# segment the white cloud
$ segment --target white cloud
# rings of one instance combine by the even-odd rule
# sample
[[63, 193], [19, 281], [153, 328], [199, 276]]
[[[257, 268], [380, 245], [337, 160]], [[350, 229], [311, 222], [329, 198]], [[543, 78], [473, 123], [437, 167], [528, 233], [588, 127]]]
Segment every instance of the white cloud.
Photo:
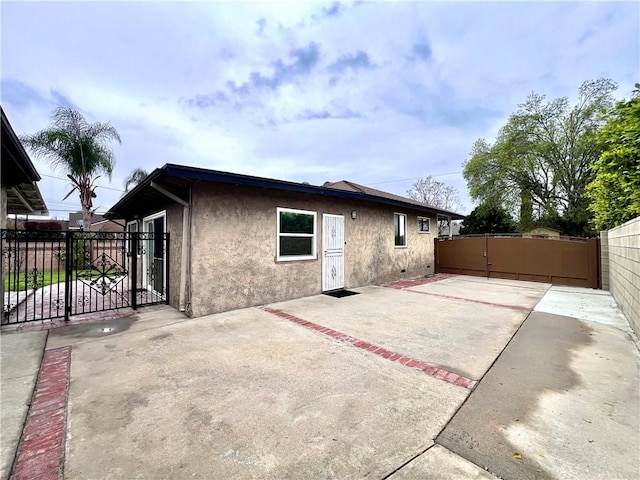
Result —
[[[124, 144], [114, 147], [118, 162], [111, 187], [121, 188], [124, 176], [135, 166], [150, 170], [170, 162], [317, 183], [345, 178], [403, 194], [412, 182], [395, 180], [459, 171], [476, 137], [492, 138], [508, 116], [532, 89], [549, 96], [576, 95], [581, 81], [608, 75], [620, 84], [619, 97], [628, 96], [639, 70], [639, 6], [634, 3], [427, 2], [344, 4], [294, 2], [210, 3], [86, 3], [14, 3], [2, 4], [2, 104], [18, 133], [33, 132], [47, 126], [50, 109], [63, 100], [81, 108], [91, 121], [109, 121], [120, 131]], [[40, 184], [47, 200], [59, 202], [66, 192], [64, 181], [45, 178]], [[460, 174], [439, 177], [460, 189], [467, 211], [471, 208]], [[118, 199], [119, 192], [101, 189], [97, 203], [106, 209]], [[194, 107], [197, 97], [210, 99], [208, 107]], [[299, 56], [315, 44], [317, 57]], [[230, 82], [238, 89], [247, 84], [247, 94], [235, 93]], [[36, 161], [42, 173], [51, 172], [44, 162]]]

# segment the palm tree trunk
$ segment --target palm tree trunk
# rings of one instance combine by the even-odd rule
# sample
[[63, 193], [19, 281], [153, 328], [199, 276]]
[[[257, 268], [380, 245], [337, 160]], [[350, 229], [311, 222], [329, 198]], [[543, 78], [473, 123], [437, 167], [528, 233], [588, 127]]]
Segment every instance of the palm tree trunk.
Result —
[[84, 174], [79, 180], [79, 192], [83, 215], [83, 230], [88, 232], [91, 228], [92, 212], [93, 203], [92, 200], [92, 196], [91, 181], [88, 175]]
[[91, 227], [91, 223], [92, 215], [90, 210], [83, 207], [83, 231], [90, 231]]

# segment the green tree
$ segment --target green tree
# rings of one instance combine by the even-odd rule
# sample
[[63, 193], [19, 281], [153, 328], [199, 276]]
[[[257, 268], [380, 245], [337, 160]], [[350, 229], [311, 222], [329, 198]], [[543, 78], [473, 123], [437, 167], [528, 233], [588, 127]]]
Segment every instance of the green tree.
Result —
[[104, 173], [111, 179], [115, 161], [113, 153], [109, 147], [109, 142], [114, 141], [120, 142], [119, 134], [114, 127], [107, 123], [87, 123], [86, 119], [77, 111], [68, 107], [57, 107], [52, 113], [50, 127], [34, 134], [21, 136], [21, 140], [35, 155], [47, 158], [53, 167], [65, 171], [73, 186], [70, 192], [65, 196], [63, 201], [78, 190], [83, 213], [83, 228], [89, 231], [96, 188], [95, 182], [99, 177], [98, 173]]
[[127, 177], [125, 177], [124, 182], [125, 193], [127, 193], [130, 187], [135, 187], [140, 183], [149, 175], [147, 171], [140, 168], [136, 168], [131, 171]]
[[465, 217], [460, 230], [460, 235], [482, 234], [489, 233], [510, 233], [516, 230], [514, 221], [506, 210], [498, 206], [487, 204], [481, 204], [473, 210], [470, 214]]
[[590, 207], [595, 215], [593, 220], [595, 228], [599, 230], [612, 228], [640, 215], [640, 85], [637, 84], [631, 100], [617, 103], [611, 117], [605, 126], [598, 132], [598, 139], [604, 150], [599, 159], [593, 163], [592, 167], [595, 173], [595, 177], [588, 187], [588, 194], [591, 201]]
[[493, 146], [481, 138], [474, 143], [470, 156], [463, 166], [470, 195], [476, 201], [500, 206], [511, 212], [519, 212], [519, 231], [526, 231], [543, 218], [561, 218], [569, 234], [582, 235], [588, 231], [589, 211], [585, 188], [594, 176], [590, 165], [601, 155], [602, 147], [595, 137], [604, 120], [602, 112], [610, 109], [613, 103], [611, 94], [617, 85], [608, 78], [584, 82], [580, 88], [577, 103], [571, 106], [567, 97], [547, 101], [543, 95], [532, 93], [509, 119], [499, 132]]

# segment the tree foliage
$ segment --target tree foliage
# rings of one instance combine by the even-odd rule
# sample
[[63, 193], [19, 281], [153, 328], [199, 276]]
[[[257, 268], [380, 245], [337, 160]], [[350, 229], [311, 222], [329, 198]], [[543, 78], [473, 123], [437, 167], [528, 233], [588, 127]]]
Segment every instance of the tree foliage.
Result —
[[407, 191], [407, 195], [412, 199], [433, 207], [450, 211], [455, 211], [461, 207], [458, 193], [455, 188], [444, 183], [436, 180], [432, 176], [428, 176], [416, 181], [411, 188]]
[[595, 175], [593, 182], [588, 186], [588, 194], [591, 200], [591, 209], [595, 215], [593, 220], [595, 228], [600, 230], [612, 228], [640, 215], [640, 91], [636, 89], [631, 100], [617, 103], [610, 119], [598, 134], [598, 140], [604, 150], [599, 159], [592, 164]]
[[136, 168], [131, 171], [127, 177], [125, 177], [124, 182], [125, 193], [127, 193], [130, 187], [134, 187], [144, 180], [149, 174], [146, 170], [140, 168]]
[[516, 227], [512, 218], [506, 210], [498, 206], [487, 204], [481, 204], [473, 210], [470, 214], [465, 217], [460, 230], [461, 235], [481, 234], [490, 233], [510, 233], [515, 231]]
[[532, 227], [535, 222], [543, 218], [561, 218], [570, 234], [584, 234], [588, 229], [589, 211], [585, 188], [594, 176], [590, 165], [599, 158], [602, 148], [596, 137], [597, 132], [604, 122], [602, 112], [610, 109], [613, 103], [611, 94], [617, 85], [608, 78], [584, 82], [580, 88], [577, 103], [571, 106], [567, 97], [547, 101], [543, 95], [532, 93], [509, 118], [492, 145], [482, 139], [477, 140], [472, 147], [470, 158], [465, 162], [463, 173], [468, 185], [470, 196], [476, 201], [497, 205], [519, 215], [519, 230], [524, 231]]
[[92, 215], [93, 200], [96, 196], [96, 187], [95, 182], [99, 177], [98, 173], [105, 173], [110, 180], [115, 162], [113, 153], [109, 147], [109, 142], [114, 141], [121, 142], [117, 130], [108, 123], [88, 123], [81, 113], [69, 107], [57, 107], [52, 113], [50, 127], [34, 134], [21, 136], [21, 140], [35, 155], [47, 158], [53, 167], [65, 171], [72, 184], [72, 188], [63, 200], [78, 190], [83, 213], [83, 224], [85, 229], [89, 229]]

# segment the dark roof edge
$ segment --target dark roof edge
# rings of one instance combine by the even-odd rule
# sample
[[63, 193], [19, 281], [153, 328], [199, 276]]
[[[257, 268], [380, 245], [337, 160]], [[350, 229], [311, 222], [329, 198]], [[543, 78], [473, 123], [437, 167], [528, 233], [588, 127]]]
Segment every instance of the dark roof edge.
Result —
[[446, 211], [427, 206], [421, 206], [410, 203], [367, 194], [360, 192], [356, 192], [281, 180], [224, 172], [194, 167], [171, 164], [165, 164], [164, 166], [153, 171], [147, 178], [128, 193], [104, 214], [104, 218], [114, 218], [118, 216], [118, 212], [131, 202], [136, 195], [147, 187], [153, 181], [162, 177], [179, 177], [194, 180], [202, 180], [234, 185], [239, 185], [273, 189], [301, 193], [305, 193], [335, 198], [342, 198], [366, 201], [430, 213], [451, 216], [453, 220], [463, 219], [464, 215]]
[[152, 181], [158, 178], [163, 172], [166, 169], [167, 165], [160, 168], [157, 168], [153, 171], [131, 190], [128, 192], [105, 213], [103, 214], [103, 218], [108, 219], [118, 218], [117, 212], [123, 208], [136, 195], [150, 185]]
[[8, 119], [2, 107], [0, 105], [2, 128], [2, 132], [8, 135], [9, 140], [19, 155], [22, 162], [20, 166], [24, 172], [31, 181], [38, 181], [42, 179], [24, 148]]

